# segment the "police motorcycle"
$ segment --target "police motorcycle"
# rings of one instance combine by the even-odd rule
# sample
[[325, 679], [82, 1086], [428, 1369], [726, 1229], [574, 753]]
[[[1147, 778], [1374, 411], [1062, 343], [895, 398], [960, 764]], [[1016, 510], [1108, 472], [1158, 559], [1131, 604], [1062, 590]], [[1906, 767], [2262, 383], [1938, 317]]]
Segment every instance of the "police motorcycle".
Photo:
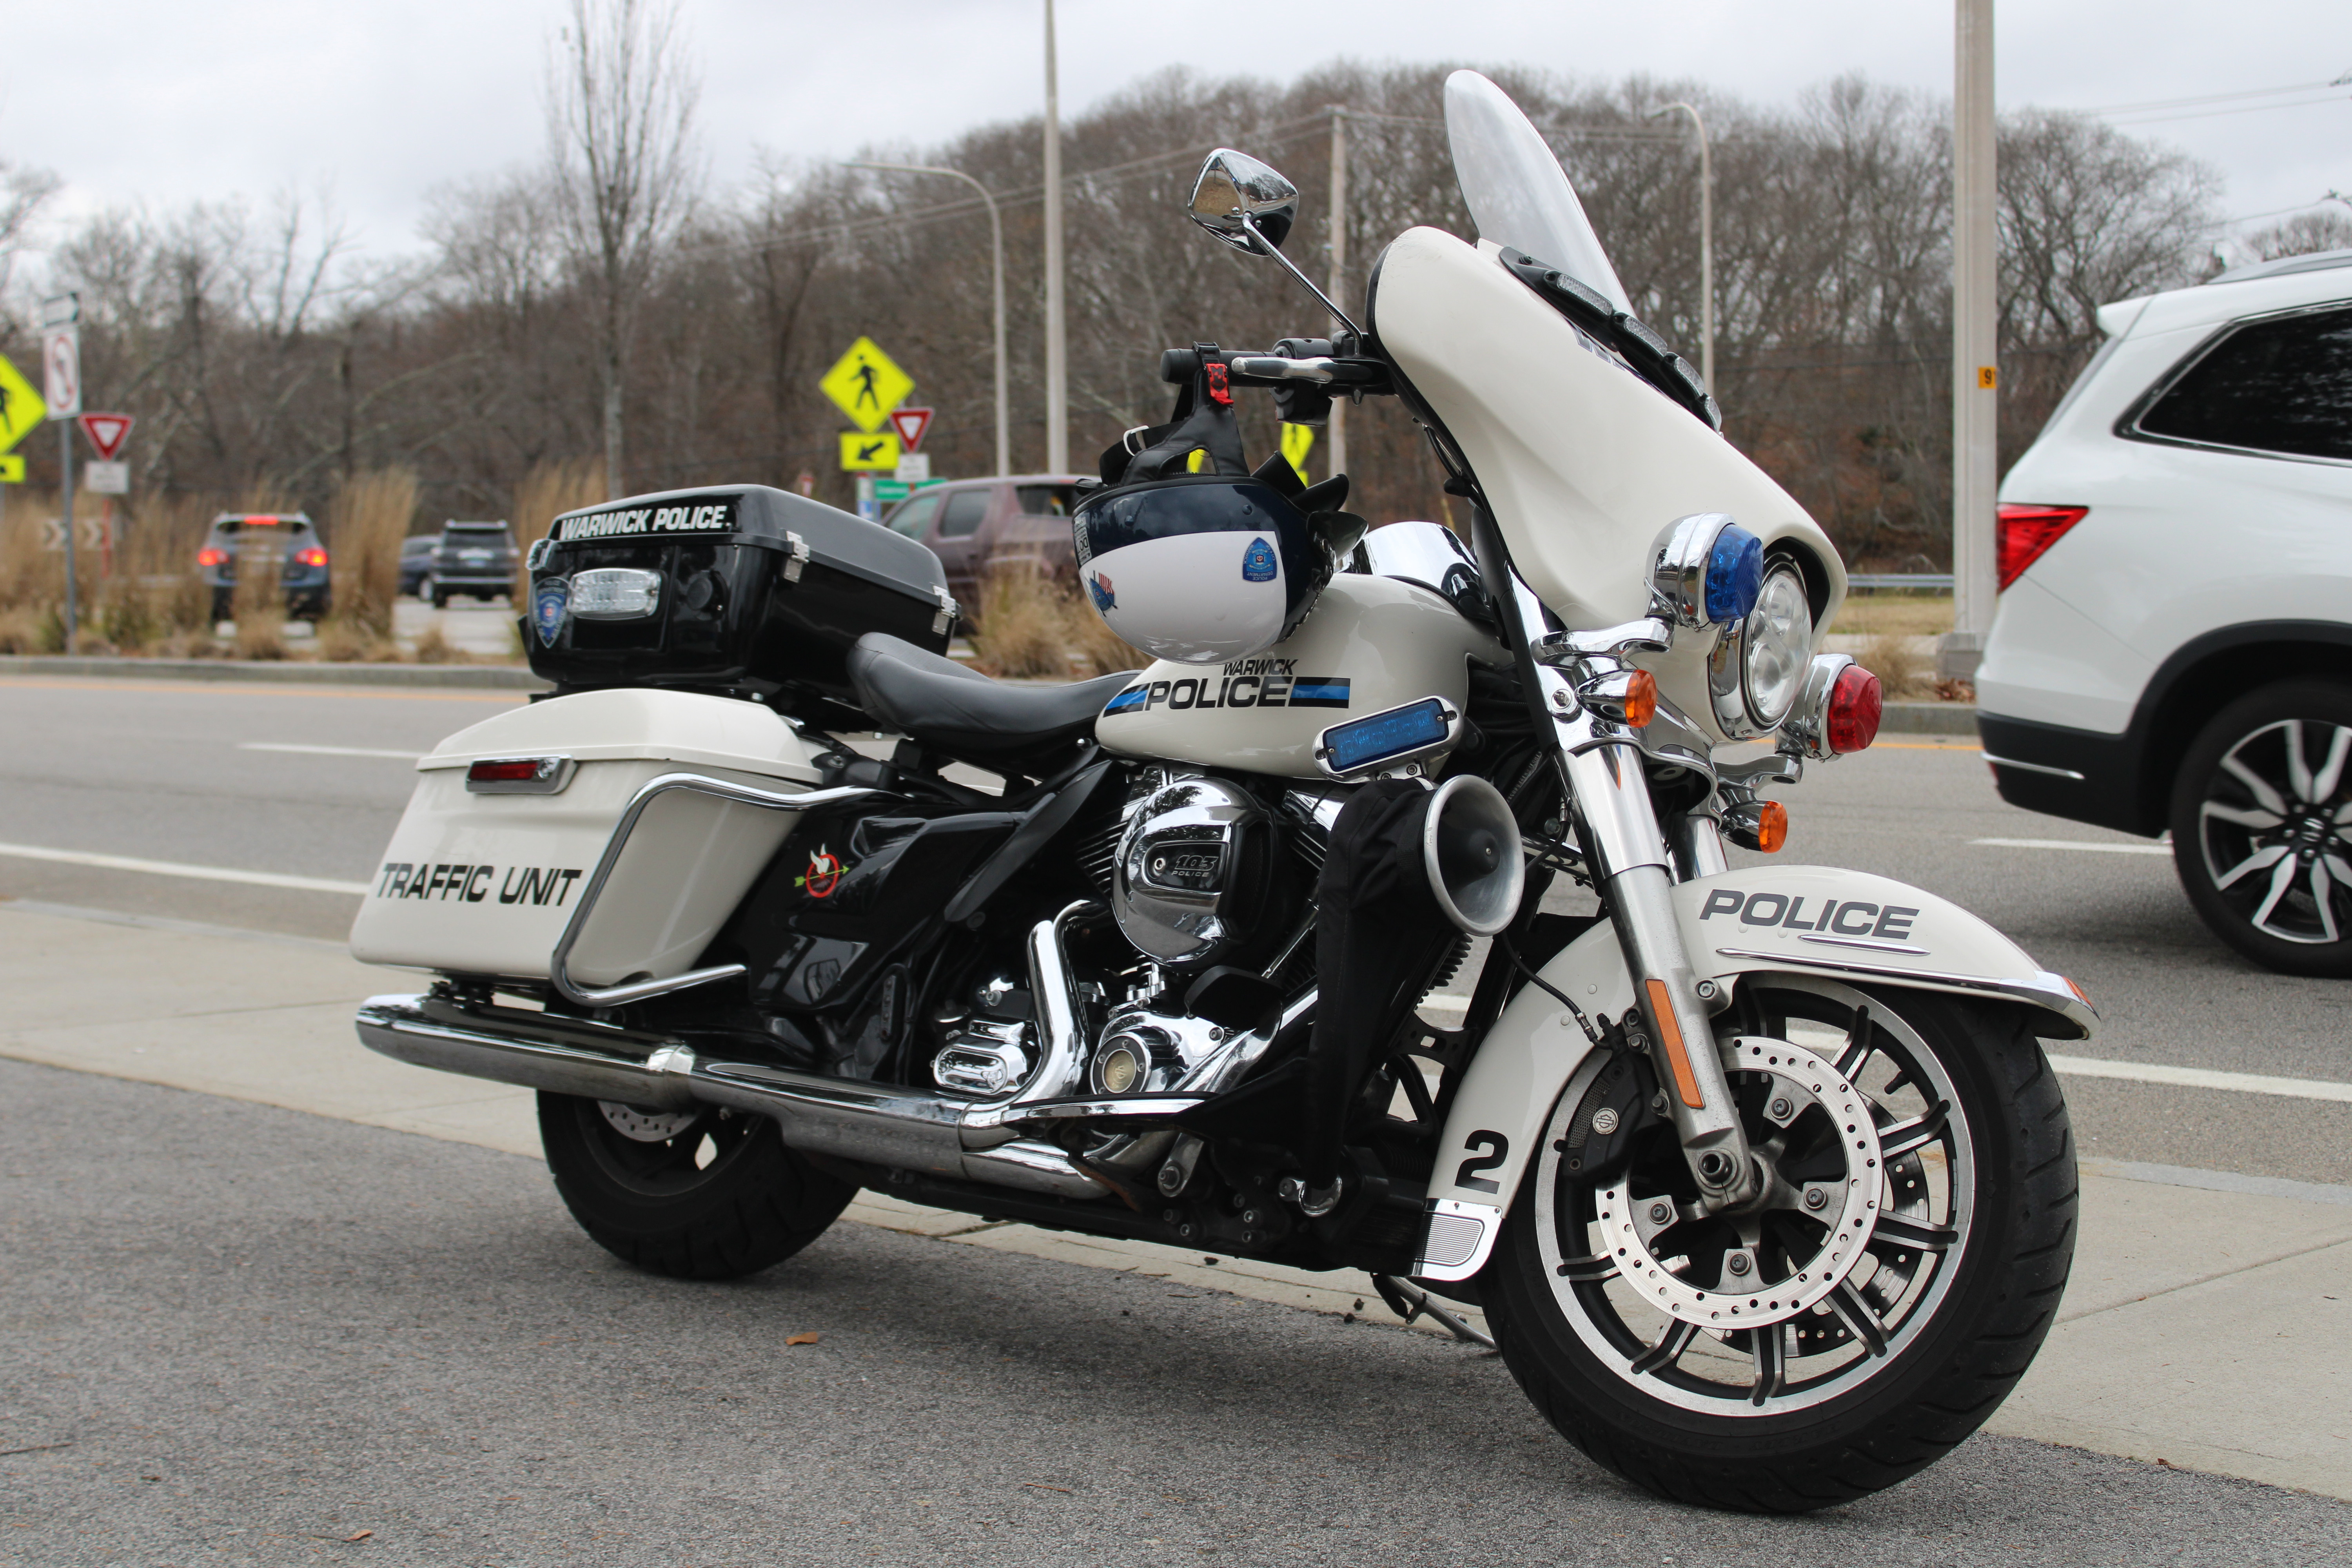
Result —
[[[532, 1088], [558, 1192], [591, 1237], [629, 1262], [682, 1279], [747, 1274], [805, 1247], [860, 1190], [1030, 1225], [1371, 1275], [1391, 1305], [1483, 1338], [1448, 1302], [1477, 1305], [1510, 1372], [1549, 1421], [1597, 1460], [1663, 1495], [1738, 1510], [1805, 1510], [1894, 1485], [1975, 1430], [2022, 1373], [2052, 1322], [2071, 1262], [2075, 1175], [2065, 1108], [2037, 1038], [2087, 1038], [2095, 1019], [2081, 992], [1960, 907], [1887, 879], [1821, 866], [1727, 866], [1725, 844], [1777, 849], [1787, 816], [1761, 790], [1871, 742], [1879, 715], [1874, 678], [1816, 647], [1845, 589], [1834, 548], [1801, 506], [1729, 445], [1693, 369], [1637, 319], [1558, 161], [1499, 88], [1466, 71], [1445, 87], [1446, 127], [1478, 242], [1417, 226], [1391, 241], [1335, 338], [1165, 354], [1175, 414], [1116, 445], [1073, 518], [1083, 583], [1111, 627], [1155, 659], [1141, 672], [1055, 686], [998, 684], [943, 657], [956, 616], [935, 558], [899, 535], [792, 494], [752, 486], [647, 496], [566, 514], [529, 558], [530, 660], [556, 692], [450, 737], [431, 754], [352, 933], [357, 957], [435, 973], [426, 993], [372, 998], [357, 1019], [365, 1044], [398, 1059]], [[1397, 397], [1424, 430], [1471, 532], [1349, 514], [1344, 477], [1306, 487], [1278, 458], [1253, 469], [1242, 453], [1234, 400], [1270, 393], [1292, 420], [1325, 417], [1334, 397]], [[1226, 149], [1205, 163], [1189, 216], [1234, 248], [1280, 262], [1297, 193], [1265, 163]]]

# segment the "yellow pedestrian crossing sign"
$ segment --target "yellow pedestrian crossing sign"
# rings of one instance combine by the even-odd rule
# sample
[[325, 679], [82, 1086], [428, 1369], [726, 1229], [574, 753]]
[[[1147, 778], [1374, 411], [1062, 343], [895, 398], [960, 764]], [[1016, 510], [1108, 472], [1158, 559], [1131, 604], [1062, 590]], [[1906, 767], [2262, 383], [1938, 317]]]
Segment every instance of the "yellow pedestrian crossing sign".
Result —
[[849, 472], [895, 470], [900, 461], [901, 447], [899, 438], [895, 432], [872, 433], [841, 432], [840, 437], [841, 468]]
[[1312, 426], [1286, 423], [1280, 426], [1282, 455], [1304, 482], [1307, 479], [1306, 460], [1315, 442], [1315, 430]]
[[5, 452], [47, 416], [43, 395], [32, 386], [5, 357], [0, 357], [0, 452]]
[[862, 431], [877, 431], [915, 384], [871, 339], [861, 335], [820, 381], [821, 387]]

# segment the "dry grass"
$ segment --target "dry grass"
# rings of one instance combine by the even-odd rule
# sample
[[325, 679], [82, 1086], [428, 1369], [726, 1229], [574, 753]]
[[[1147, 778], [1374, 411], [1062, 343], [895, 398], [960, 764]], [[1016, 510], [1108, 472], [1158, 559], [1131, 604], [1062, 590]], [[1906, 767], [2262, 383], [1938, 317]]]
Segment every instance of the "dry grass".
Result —
[[[79, 548], [75, 555], [80, 647], [87, 652], [147, 653], [175, 638], [210, 636], [209, 603], [194, 560], [215, 507], [200, 499], [148, 496], [125, 508], [103, 498], [77, 503], [78, 521], [110, 516], [114, 521], [111, 551]], [[50, 493], [18, 491], [8, 496], [5, 524], [0, 527], [0, 610], [9, 616], [0, 642], [29, 651], [58, 651], [62, 648], [66, 554], [44, 548], [45, 523], [60, 515], [59, 498]]]
[[1857, 658], [1858, 662], [1879, 679], [1884, 698], [1888, 700], [1912, 700], [1926, 695], [1931, 689], [1932, 668], [1929, 660], [1917, 650], [1907, 635], [1893, 632], [1880, 632], [1870, 636]]
[[554, 517], [606, 500], [606, 489], [602, 461], [593, 458], [564, 460], [543, 460], [533, 467], [517, 488], [509, 520], [510, 529], [520, 552], [511, 603], [520, 607], [529, 604], [529, 574], [523, 563], [534, 542], [547, 535]]
[[979, 618], [971, 635], [978, 663], [984, 671], [999, 677], [1068, 679], [1137, 668], [1150, 661], [1111, 632], [1075, 583], [1055, 580], [1023, 564], [1010, 564], [991, 574], [982, 584]]
[[449, 641], [437, 624], [429, 626], [415, 639], [412, 652], [416, 663], [430, 665], [467, 663], [472, 661], [471, 656]]
[[1869, 637], [1884, 634], [1908, 636], [1938, 636], [1953, 629], [1954, 600], [1950, 594], [1874, 592], [1850, 594], [1828, 631], [1834, 634]]
[[390, 633], [377, 634], [339, 615], [328, 619], [319, 626], [316, 647], [320, 659], [334, 662], [401, 663], [404, 655]]
[[410, 529], [416, 510], [417, 477], [411, 469], [394, 467], [357, 473], [342, 485], [331, 510], [327, 539], [332, 567], [333, 621], [341, 628], [339, 646], [390, 638], [399, 583], [401, 546]]

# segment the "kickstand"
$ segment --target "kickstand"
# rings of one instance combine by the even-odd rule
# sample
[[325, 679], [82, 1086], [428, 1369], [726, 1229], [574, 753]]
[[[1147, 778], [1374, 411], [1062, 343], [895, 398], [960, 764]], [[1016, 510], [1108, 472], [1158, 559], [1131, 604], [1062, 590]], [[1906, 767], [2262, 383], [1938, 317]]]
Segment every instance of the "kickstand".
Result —
[[1425, 1291], [1403, 1280], [1376, 1272], [1370, 1277], [1380, 1296], [1408, 1324], [1424, 1314], [1459, 1340], [1494, 1352], [1498, 1347], [1488, 1334], [1436, 1304]]

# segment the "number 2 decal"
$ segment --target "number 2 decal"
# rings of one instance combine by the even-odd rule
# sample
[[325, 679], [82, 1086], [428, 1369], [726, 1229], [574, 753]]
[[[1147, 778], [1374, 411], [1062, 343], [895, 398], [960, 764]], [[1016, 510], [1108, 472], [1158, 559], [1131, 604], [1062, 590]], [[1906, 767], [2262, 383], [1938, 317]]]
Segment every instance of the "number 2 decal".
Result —
[[1465, 1142], [1465, 1149], [1485, 1151], [1463, 1161], [1454, 1179], [1455, 1186], [1492, 1194], [1499, 1193], [1500, 1184], [1482, 1176], [1479, 1173], [1495, 1170], [1503, 1164], [1509, 1148], [1507, 1138], [1498, 1132], [1481, 1130], [1470, 1133]]

